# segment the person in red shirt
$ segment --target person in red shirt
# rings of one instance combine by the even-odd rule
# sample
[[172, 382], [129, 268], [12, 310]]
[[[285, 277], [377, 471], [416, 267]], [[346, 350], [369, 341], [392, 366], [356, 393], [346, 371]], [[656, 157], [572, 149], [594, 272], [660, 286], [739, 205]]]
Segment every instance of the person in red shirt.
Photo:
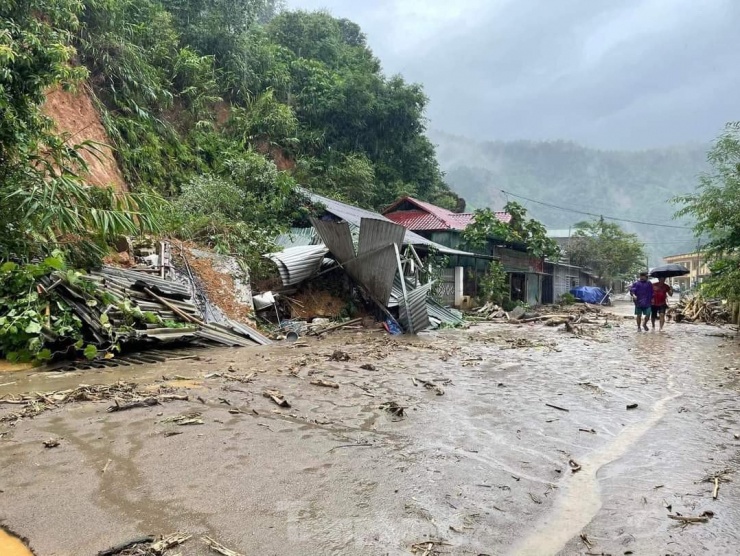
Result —
[[671, 287], [665, 283], [665, 278], [659, 278], [657, 283], [653, 284], [653, 295], [651, 307], [651, 318], [652, 328], [654, 331], [656, 321], [659, 317], [659, 331], [662, 331], [665, 323], [666, 309], [667, 311], [667, 296], [673, 296], [673, 291]]

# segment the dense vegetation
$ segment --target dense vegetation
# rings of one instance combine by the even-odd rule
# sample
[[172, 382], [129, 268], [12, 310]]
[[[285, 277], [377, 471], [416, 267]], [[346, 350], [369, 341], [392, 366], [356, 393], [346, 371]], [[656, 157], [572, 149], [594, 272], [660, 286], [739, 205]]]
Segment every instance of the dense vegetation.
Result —
[[[91, 253], [84, 241], [101, 247], [107, 237], [140, 229], [159, 230], [205, 242], [256, 262], [274, 234], [302, 217], [304, 203], [295, 192], [296, 183], [369, 207], [380, 208], [405, 192], [453, 208], [460, 201], [443, 183], [432, 146], [424, 134], [426, 99], [420, 87], [383, 74], [358, 25], [320, 13], [281, 11], [278, 0], [34, 0], [0, 3], [0, 108], [4, 115], [0, 130], [0, 195], [2, 199], [0, 259], [47, 255], [55, 248]], [[56, 86], [72, 87], [89, 83], [125, 178], [134, 194], [124, 196], [85, 186], [80, 147], [51, 134], [51, 124], [39, 111], [46, 92]]]
[[727, 124], [725, 131], [714, 144], [708, 155], [711, 169], [701, 175], [699, 186], [696, 193], [681, 197], [675, 200], [682, 205], [678, 215], [690, 215], [696, 218], [696, 234], [707, 236], [709, 240], [705, 247], [712, 273], [711, 278], [702, 286], [709, 294], [733, 300], [740, 300], [740, 121]]
[[646, 270], [644, 246], [636, 235], [626, 232], [616, 223], [598, 219], [597, 220], [580, 222], [574, 226], [575, 230], [573, 236], [568, 245], [568, 254], [570, 262], [575, 265], [588, 267], [596, 273], [600, 281], [604, 281], [608, 284], [614, 281], [631, 279], [640, 272]]
[[[668, 202], [675, 196], [691, 192], [695, 189], [699, 174], [707, 169], [706, 147], [701, 145], [634, 152], [622, 151], [601, 151], [566, 142], [494, 142], [480, 143], [435, 132], [432, 136], [441, 166], [446, 173], [446, 181], [474, 208], [491, 207], [498, 210], [509, 200], [499, 191], [504, 190], [553, 205], [627, 219], [663, 224], [692, 226], [691, 217], [673, 220], [674, 207]], [[637, 234], [646, 245], [651, 266], [659, 264], [661, 256], [695, 250], [696, 242], [690, 229], [673, 229], [620, 223], [625, 230]], [[569, 229], [587, 216], [553, 208], [511, 197], [526, 206], [530, 213], [550, 228]]]

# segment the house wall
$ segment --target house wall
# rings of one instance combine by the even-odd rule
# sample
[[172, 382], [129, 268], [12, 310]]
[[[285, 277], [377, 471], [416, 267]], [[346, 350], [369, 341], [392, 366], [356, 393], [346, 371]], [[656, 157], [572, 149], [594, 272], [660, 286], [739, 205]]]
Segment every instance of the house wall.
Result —
[[554, 264], [553, 278], [554, 298], [555, 302], [557, 302], [563, 294], [568, 293], [571, 289], [579, 286], [580, 282], [579, 269], [577, 268]]

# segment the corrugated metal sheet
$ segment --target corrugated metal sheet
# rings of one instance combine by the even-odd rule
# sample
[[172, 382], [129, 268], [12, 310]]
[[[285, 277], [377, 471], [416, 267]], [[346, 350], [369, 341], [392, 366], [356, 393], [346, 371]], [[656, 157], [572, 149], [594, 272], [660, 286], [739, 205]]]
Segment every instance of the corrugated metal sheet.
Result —
[[369, 254], [365, 253], [361, 256], [344, 264], [344, 268], [351, 277], [364, 286], [379, 303], [387, 305], [392, 289], [398, 266], [395, 246], [391, 244], [373, 251]]
[[403, 301], [399, 308], [399, 320], [406, 330], [412, 330], [417, 333], [430, 327], [430, 322], [427, 307], [427, 298], [432, 286], [431, 282], [430, 284], [426, 284], [408, 292], [408, 306]]
[[[444, 208], [407, 196], [394, 203], [384, 211], [384, 215], [412, 230], [463, 230], [474, 221], [474, 213], [456, 213]], [[505, 212], [499, 211], [493, 213], [500, 222], [507, 223], [511, 221], [511, 215]]]
[[159, 290], [163, 294], [169, 297], [179, 297], [186, 299], [191, 297], [191, 292], [189, 287], [170, 280], [165, 280], [156, 276], [151, 273], [146, 273], [114, 267], [105, 266], [98, 271], [94, 271], [90, 274], [106, 277], [111, 277], [123, 284], [124, 282], [129, 287], [134, 283], [138, 281], [143, 281]]
[[363, 218], [361, 220], [359, 238], [358, 255], [371, 252], [379, 248], [394, 244], [401, 246], [406, 232], [404, 227], [393, 222], [374, 219]]
[[265, 256], [276, 263], [284, 286], [289, 286], [297, 284], [305, 280], [310, 277], [318, 271], [328, 250], [326, 246], [322, 245], [311, 245], [307, 246], [292, 247], [279, 252], [267, 255]]
[[227, 318], [226, 325], [237, 333], [244, 335], [260, 345], [267, 345], [272, 343], [272, 341], [251, 327], [242, 323], [237, 322]]
[[[362, 218], [367, 218], [385, 221], [391, 221], [381, 214], [343, 203], [311, 192], [305, 189], [301, 189], [301, 192], [314, 202], [324, 205], [328, 212], [348, 222], [355, 227], [359, 227]], [[471, 253], [449, 248], [425, 238], [407, 229], [403, 243], [434, 249], [442, 253], [453, 255], [474, 255]]]
[[436, 320], [447, 325], [456, 326], [463, 324], [464, 320], [455, 312], [441, 305], [432, 298], [427, 298], [427, 311], [431, 319]]
[[328, 249], [337, 259], [341, 264], [355, 258], [355, 249], [348, 221], [342, 222], [323, 220], [311, 217], [311, 222], [316, 229], [319, 235]]

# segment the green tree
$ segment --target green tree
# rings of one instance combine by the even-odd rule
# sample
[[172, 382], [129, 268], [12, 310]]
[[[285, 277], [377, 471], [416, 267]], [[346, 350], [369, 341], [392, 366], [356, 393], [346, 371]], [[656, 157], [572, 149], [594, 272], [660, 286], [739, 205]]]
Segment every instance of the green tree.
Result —
[[707, 156], [711, 169], [701, 175], [696, 193], [679, 197], [675, 201], [684, 205], [678, 212], [678, 216], [691, 215], [696, 218], [695, 234], [699, 237], [708, 237], [709, 241], [706, 245], [706, 255], [713, 275], [702, 287], [711, 295], [735, 300], [740, 298], [740, 122], [727, 123], [725, 130], [715, 142]]
[[527, 212], [525, 208], [516, 202], [509, 202], [504, 206], [504, 211], [511, 216], [508, 223], [503, 223], [490, 208], [475, 210], [473, 223], [467, 227], [463, 233], [464, 241], [473, 249], [481, 249], [486, 247], [491, 239], [495, 239], [514, 244], [524, 245], [528, 253], [535, 257], [543, 257], [557, 260], [560, 255], [560, 250], [556, 242], [547, 236], [547, 230], [539, 221], [527, 217]]
[[481, 293], [482, 300], [486, 302], [492, 302], [501, 305], [505, 299], [509, 298], [509, 289], [506, 271], [500, 261], [491, 261], [486, 273], [481, 279], [479, 284]]
[[114, 194], [113, 190], [90, 187], [83, 180], [87, 167], [79, 152], [83, 149], [96, 149], [94, 144], [71, 145], [68, 137], [55, 134], [50, 120], [42, 114], [40, 107], [49, 88], [56, 86], [72, 86], [86, 76], [86, 70], [70, 65], [75, 52], [69, 45], [73, 31], [77, 30], [81, 3], [74, 0], [34, 1], [0, 3], [0, 110], [3, 114], [0, 124], [0, 261], [12, 258], [27, 260], [60, 249], [85, 257], [103, 255], [102, 242], [121, 234], [157, 229], [160, 222], [154, 217], [156, 198], [145, 195]]
[[597, 220], [578, 223], [567, 250], [571, 263], [575, 265], [590, 268], [598, 275], [599, 279], [607, 282], [631, 278], [640, 271], [644, 270], [646, 257], [643, 245], [635, 234], [625, 232], [618, 224], [606, 221], [602, 218]]

